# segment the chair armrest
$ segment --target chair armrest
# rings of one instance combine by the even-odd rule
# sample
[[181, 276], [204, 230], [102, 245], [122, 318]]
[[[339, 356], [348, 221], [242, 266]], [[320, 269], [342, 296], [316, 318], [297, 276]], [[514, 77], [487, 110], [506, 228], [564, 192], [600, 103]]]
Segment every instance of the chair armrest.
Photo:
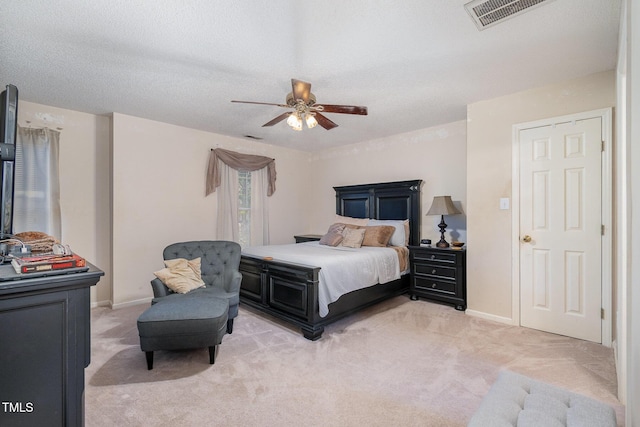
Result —
[[239, 293], [242, 279], [242, 274], [238, 271], [234, 271], [230, 282], [228, 287], [227, 292], [236, 293], [240, 294]]
[[169, 295], [170, 291], [168, 287], [160, 280], [160, 279], [156, 278], [150, 281], [151, 284], [155, 298], [161, 297]]

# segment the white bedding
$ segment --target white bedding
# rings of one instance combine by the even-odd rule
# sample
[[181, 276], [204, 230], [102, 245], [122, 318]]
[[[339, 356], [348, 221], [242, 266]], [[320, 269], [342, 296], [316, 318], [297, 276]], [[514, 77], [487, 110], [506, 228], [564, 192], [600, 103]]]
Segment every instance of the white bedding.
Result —
[[319, 278], [319, 314], [323, 317], [328, 314], [328, 305], [336, 300], [341, 296], [349, 292], [378, 284], [383, 284], [400, 278], [401, 274], [399, 264], [398, 255], [394, 249], [382, 247], [363, 247], [359, 248], [335, 247], [320, 245], [317, 241], [294, 244], [246, 247], [242, 250], [242, 254], [260, 257], [271, 257], [276, 260], [320, 267]]

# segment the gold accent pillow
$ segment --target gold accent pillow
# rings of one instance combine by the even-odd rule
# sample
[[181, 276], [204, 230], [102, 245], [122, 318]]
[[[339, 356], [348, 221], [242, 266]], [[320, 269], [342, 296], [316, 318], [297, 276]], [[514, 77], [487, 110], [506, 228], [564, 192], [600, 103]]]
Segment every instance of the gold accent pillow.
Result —
[[353, 248], [361, 248], [365, 233], [365, 228], [345, 228], [343, 232], [344, 237], [340, 245], [341, 246]]
[[183, 258], [178, 258], [170, 260], [165, 260], [165, 268], [153, 273], [158, 278], [169, 288], [175, 292], [184, 294], [201, 287], [204, 287], [205, 285], [201, 277], [201, 258], [197, 258], [192, 260], [187, 260]]
[[388, 244], [396, 229], [394, 226], [388, 225], [382, 225], [378, 226], [368, 226], [364, 228], [365, 230], [364, 238], [361, 246], [386, 247]]

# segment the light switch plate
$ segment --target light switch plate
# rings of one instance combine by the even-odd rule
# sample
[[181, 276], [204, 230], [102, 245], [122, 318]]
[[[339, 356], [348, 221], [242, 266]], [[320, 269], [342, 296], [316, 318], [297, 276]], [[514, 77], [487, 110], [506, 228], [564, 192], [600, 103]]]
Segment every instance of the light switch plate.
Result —
[[510, 199], [508, 198], [500, 198], [500, 209], [503, 210], [508, 210], [510, 207]]

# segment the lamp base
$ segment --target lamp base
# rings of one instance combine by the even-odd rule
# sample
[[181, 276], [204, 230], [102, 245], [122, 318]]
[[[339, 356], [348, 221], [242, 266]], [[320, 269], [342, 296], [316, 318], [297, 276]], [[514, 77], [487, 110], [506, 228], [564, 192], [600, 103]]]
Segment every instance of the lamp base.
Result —
[[446, 241], [444, 236], [446, 229], [447, 225], [444, 220], [444, 215], [441, 215], [441, 221], [439, 225], [438, 226], [440, 229], [441, 237], [440, 241], [436, 244], [436, 247], [441, 248], [447, 248], [451, 245]]
[[443, 239], [436, 244], [436, 247], [441, 248], [446, 248], [450, 247], [450, 244], [446, 241]]

